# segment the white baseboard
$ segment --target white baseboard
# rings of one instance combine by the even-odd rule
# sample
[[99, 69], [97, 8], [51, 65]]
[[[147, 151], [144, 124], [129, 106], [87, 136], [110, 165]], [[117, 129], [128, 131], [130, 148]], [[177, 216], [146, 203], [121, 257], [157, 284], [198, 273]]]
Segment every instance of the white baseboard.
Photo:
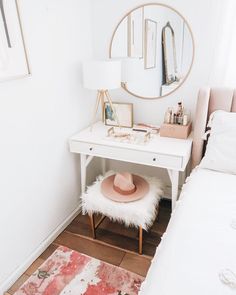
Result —
[[61, 224], [43, 241], [36, 249], [27, 259], [24, 263], [20, 266], [10, 275], [8, 279], [3, 282], [0, 286], [0, 295], [4, 295], [4, 294], [17, 280], [27, 269], [47, 248], [57, 237], [72, 221], [77, 215], [80, 211], [81, 209], [81, 205], [78, 205], [78, 206]]

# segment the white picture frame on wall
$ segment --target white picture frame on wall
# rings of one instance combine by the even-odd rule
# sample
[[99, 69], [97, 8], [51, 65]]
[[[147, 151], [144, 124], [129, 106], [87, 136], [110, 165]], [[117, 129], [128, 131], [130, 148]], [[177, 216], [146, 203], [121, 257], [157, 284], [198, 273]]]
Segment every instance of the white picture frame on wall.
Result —
[[26, 51], [21, 22], [19, 8], [17, 0], [0, 0], [0, 82], [7, 80], [15, 79], [28, 76], [30, 75], [30, 69]]
[[144, 7], [135, 10], [130, 13], [127, 18], [128, 19], [127, 23], [128, 29], [128, 43], [127, 50], [128, 48], [127, 56], [133, 58], [143, 58], [143, 46], [144, 26]]
[[156, 67], [157, 46], [157, 22], [154, 21], [150, 19], [145, 19], [145, 28], [144, 45], [144, 49], [145, 53], [144, 58], [144, 68], [147, 69], [152, 69]]

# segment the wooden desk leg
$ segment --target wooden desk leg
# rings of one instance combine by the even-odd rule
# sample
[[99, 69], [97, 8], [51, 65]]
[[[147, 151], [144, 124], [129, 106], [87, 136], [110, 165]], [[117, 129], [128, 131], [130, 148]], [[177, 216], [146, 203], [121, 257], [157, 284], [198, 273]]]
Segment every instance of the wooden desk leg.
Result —
[[141, 225], [139, 228], [139, 254], [142, 255], [142, 251], [143, 239], [143, 230]]
[[169, 168], [168, 173], [171, 181], [172, 189], [172, 196], [171, 194], [172, 200], [172, 211], [174, 210], [176, 203], [176, 202], [178, 198], [179, 179], [179, 171], [174, 170], [170, 170]]
[[92, 234], [93, 239], [96, 239], [95, 225], [94, 218], [94, 214], [90, 213], [89, 215], [88, 213], [89, 217], [91, 226]]

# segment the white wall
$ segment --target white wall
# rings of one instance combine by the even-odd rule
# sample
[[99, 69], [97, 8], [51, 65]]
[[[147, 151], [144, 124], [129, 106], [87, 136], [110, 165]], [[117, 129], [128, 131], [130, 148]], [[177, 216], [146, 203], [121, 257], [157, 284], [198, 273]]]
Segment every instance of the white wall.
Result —
[[79, 167], [78, 157], [69, 153], [68, 146], [68, 137], [80, 129], [88, 125], [91, 113], [90, 109], [94, 102], [92, 93], [82, 89], [81, 82], [80, 61], [91, 57], [90, 6], [90, 0], [40, 0], [36, 1], [28, 0], [20, 0], [19, 2], [25, 39], [32, 71], [32, 76], [28, 78], [7, 82], [0, 84], [0, 225], [0, 294], [14, 276], [17, 270], [52, 232], [78, 207], [80, 190], [79, 185]]
[[[209, 81], [209, 77], [212, 69], [214, 51], [217, 45], [216, 38], [219, 24], [218, 21], [220, 13], [224, 6], [220, 0], [200, 0], [196, 1], [180, 0], [162, 0], [161, 3], [166, 4], [174, 8], [184, 16], [189, 24], [192, 30], [195, 42], [195, 55], [194, 62], [191, 73], [185, 83], [177, 90], [172, 94], [164, 98], [155, 100], [144, 100], [131, 96], [122, 89], [112, 91], [111, 94], [114, 101], [119, 101], [132, 102], [134, 105], [134, 122], [143, 122], [155, 124], [161, 124], [167, 107], [176, 105], [178, 101], [183, 100], [186, 107], [194, 114], [195, 107], [199, 88], [207, 85]], [[109, 51], [109, 44], [113, 31], [120, 20], [127, 12], [135, 7], [149, 1], [137, 0], [121, 1], [99, 0], [92, 0], [92, 9], [93, 13], [92, 20], [94, 54], [96, 58], [107, 58]], [[169, 180], [166, 172], [162, 170], [152, 169], [148, 168], [144, 169], [140, 167], [116, 162], [112, 162], [111, 167], [118, 170], [127, 169], [131, 171], [136, 171], [149, 174], [156, 174], [164, 178], [167, 184], [169, 184]]]

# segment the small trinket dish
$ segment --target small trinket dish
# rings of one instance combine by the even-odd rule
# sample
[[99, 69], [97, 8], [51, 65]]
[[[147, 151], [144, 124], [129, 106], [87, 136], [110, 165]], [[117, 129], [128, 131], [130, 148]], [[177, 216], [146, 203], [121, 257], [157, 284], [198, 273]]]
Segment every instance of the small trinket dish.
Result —
[[138, 144], [142, 145], [148, 143], [151, 137], [151, 133], [147, 131], [143, 130], [142, 132], [133, 130], [132, 128], [121, 128], [113, 127], [109, 129], [108, 128], [106, 140], [107, 139], [112, 140], [118, 142], [128, 143], [131, 144]]

